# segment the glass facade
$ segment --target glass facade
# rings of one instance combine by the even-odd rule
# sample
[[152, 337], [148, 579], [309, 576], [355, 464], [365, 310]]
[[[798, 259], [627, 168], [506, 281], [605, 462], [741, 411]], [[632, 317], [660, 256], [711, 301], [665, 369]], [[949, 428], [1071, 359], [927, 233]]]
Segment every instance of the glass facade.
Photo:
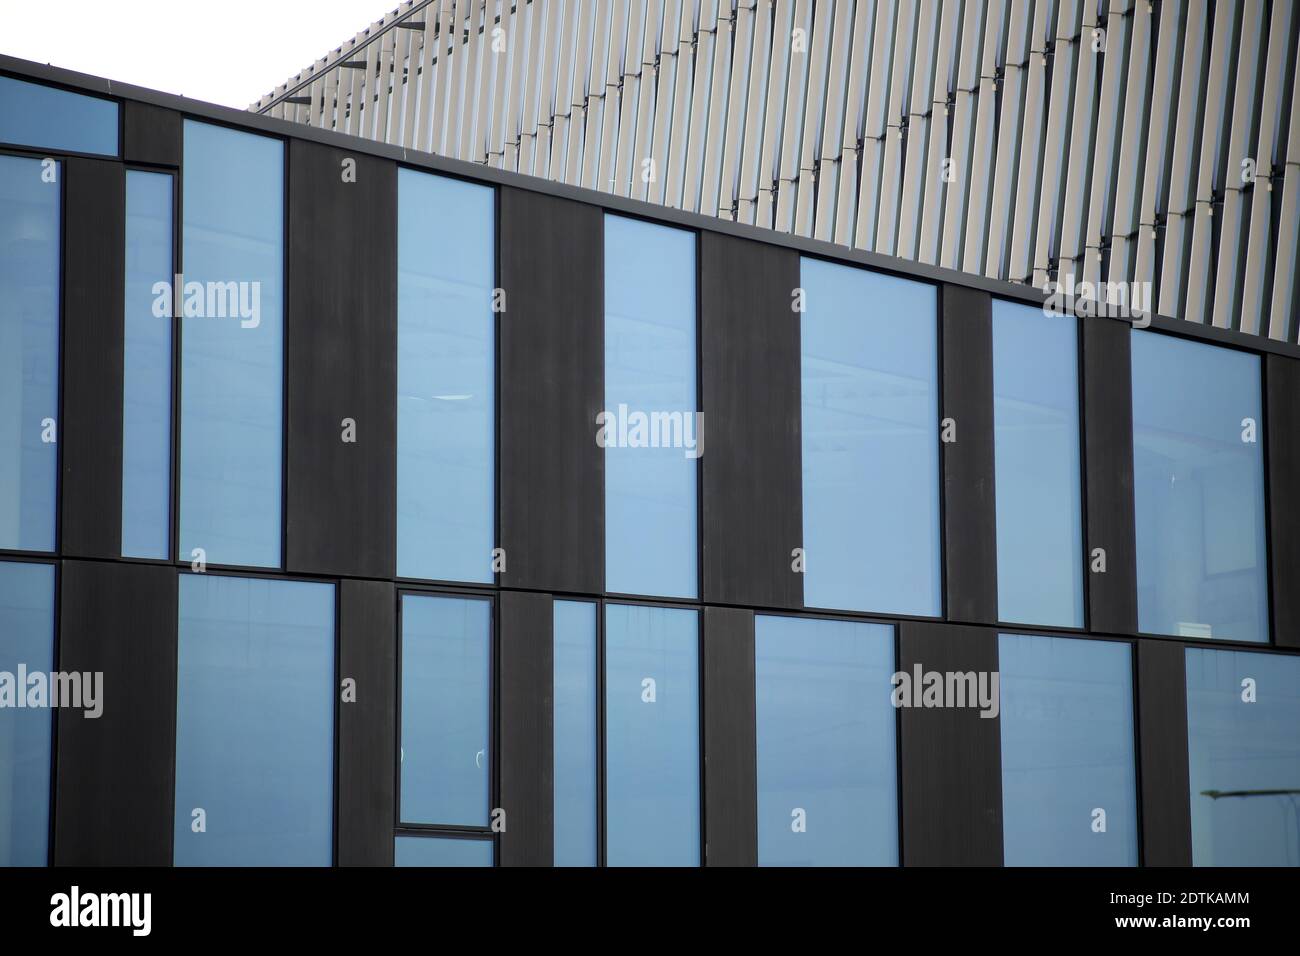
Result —
[[1004, 861], [1008, 866], [1136, 866], [1138, 857], [1131, 647], [1120, 642], [1003, 634], [999, 638], [1000, 704]]
[[0, 155], [0, 549], [53, 552], [55, 545], [59, 390], [61, 166], [45, 167], [40, 160]]
[[[55, 627], [55, 570], [53, 565], [0, 561], [0, 866], [43, 866], [47, 863], [52, 755], [51, 749], [53, 712], [48, 706], [26, 707], [31, 697], [25, 675], [50, 672], [54, 665]], [[20, 708], [18, 695], [25, 697]]]
[[335, 592], [333, 584], [280, 580], [184, 574], [180, 578], [177, 676], [174, 859], [176, 865], [329, 866], [333, 855]]
[[1199, 866], [1300, 866], [1300, 657], [1188, 647], [1185, 651], [1190, 794], [1193, 864]]
[[757, 615], [755, 621], [758, 848], [759, 865], [897, 866], [899, 853], [896, 758], [896, 710], [891, 704], [891, 676], [894, 671], [893, 627], [878, 624]]
[[492, 309], [495, 270], [494, 193], [491, 188], [401, 168], [398, 179], [398, 331], [397, 567], [399, 577], [491, 583], [495, 497], [495, 315]]
[[489, 822], [492, 755], [491, 732], [492, 604], [486, 599], [407, 594], [401, 598], [401, 821], [405, 823], [474, 826], [486, 826]]
[[933, 286], [805, 257], [800, 268], [805, 310], [801, 321], [802, 464], [805, 604], [814, 607], [931, 616], [941, 613], [937, 295]]
[[1149, 633], [1261, 642], [1268, 640], [1268, 599], [1264, 491], [1263, 422], [1260, 358], [1256, 355], [1136, 329], [1132, 334], [1132, 397], [1139, 630]]
[[115, 101], [67, 91], [6, 76], [0, 76], [0, 143], [64, 152], [117, 155], [119, 148], [119, 106]]
[[494, 859], [494, 844], [489, 840], [463, 839], [420, 836], [400, 836], [395, 838], [395, 865], [401, 867], [492, 867]]
[[700, 822], [700, 701], [698, 612], [689, 609], [619, 605], [606, 606], [605, 667], [606, 861], [609, 866], [697, 866], [701, 863]]
[[597, 719], [600, 704], [597, 685], [598, 661], [597, 603], [556, 600], [553, 607], [553, 689], [554, 863], [558, 866], [594, 866], [597, 862], [597, 794], [599, 741]]
[[605, 287], [605, 410], [597, 437], [605, 449], [606, 591], [691, 599], [698, 595], [697, 522], [698, 457], [701, 450], [696, 377], [696, 235], [692, 232], [607, 214], [604, 221]]
[[174, 271], [173, 176], [130, 169], [126, 173], [126, 213], [122, 473], [122, 556], [161, 559], [170, 558], [172, 355], [171, 301], [156, 294], [157, 283], [171, 284]]
[[200, 548], [207, 563], [254, 567], [278, 567], [281, 561], [283, 354], [284, 145], [280, 140], [188, 120], [184, 124], [183, 229], [184, 287], [181, 291], [180, 501], [179, 557], [189, 561]]
[[1045, 315], [1043, 309], [994, 299], [992, 312], [998, 609], [1000, 621], [1062, 627], [1084, 626], [1083, 556], [1077, 320], [1071, 316]]

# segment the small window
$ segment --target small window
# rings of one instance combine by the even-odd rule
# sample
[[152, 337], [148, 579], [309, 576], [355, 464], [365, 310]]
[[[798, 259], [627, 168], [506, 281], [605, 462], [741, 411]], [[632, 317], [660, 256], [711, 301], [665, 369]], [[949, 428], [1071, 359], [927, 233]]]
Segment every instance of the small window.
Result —
[[759, 615], [755, 619], [755, 655], [758, 812], [758, 863], [767, 866], [897, 866], [899, 848], [895, 744], [897, 721], [891, 698], [891, 676], [894, 671], [893, 627], [878, 624]]
[[700, 704], [698, 612], [689, 609], [609, 604], [606, 609], [606, 643], [605, 666], [606, 855], [608, 866], [699, 866], [701, 861], [700, 824]]
[[179, 580], [174, 857], [175, 865], [329, 866], [333, 849], [335, 594], [332, 584], [208, 575], [183, 574]]
[[395, 840], [395, 865], [401, 867], [492, 867], [494, 862], [494, 843], [488, 839], [451, 838], [428, 836], [397, 836]]
[[556, 866], [593, 866], [598, 863], [597, 838], [598, 819], [597, 794], [599, 743], [597, 719], [600, 704], [597, 685], [598, 663], [597, 603], [556, 600], [553, 607], [554, 628], [553, 657], [554, 862]]
[[1004, 863], [1013, 866], [1135, 866], [1138, 859], [1131, 648], [1124, 642], [1002, 634], [999, 638], [1000, 716], [1003, 805]]
[[68, 91], [0, 75], [0, 143], [60, 152], [118, 155], [119, 150], [119, 106], [115, 101]]
[[53, 565], [0, 561], [0, 673], [8, 679], [0, 679], [0, 866], [45, 866], [47, 862], [51, 773], [52, 709], [47, 706], [34, 708], [16, 706], [15, 695], [29, 692], [16, 681], [21, 667], [27, 674], [50, 673], [54, 665], [54, 608], [55, 574]]
[[1296, 656], [1194, 648], [1185, 649], [1187, 689], [1188, 749], [1193, 864], [1197, 866], [1300, 866], [1300, 658]]
[[488, 599], [409, 594], [401, 598], [401, 693], [400, 816], [402, 824], [488, 827], [492, 774], [491, 724], [492, 604]]

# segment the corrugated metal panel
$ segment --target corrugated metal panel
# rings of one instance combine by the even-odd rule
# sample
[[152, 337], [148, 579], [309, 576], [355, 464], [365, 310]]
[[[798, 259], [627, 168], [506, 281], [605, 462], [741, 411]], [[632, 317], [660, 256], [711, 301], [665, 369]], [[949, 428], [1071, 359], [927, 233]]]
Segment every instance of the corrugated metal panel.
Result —
[[[1296, 109], [1299, 13], [1292, 3], [1246, 0], [1210, 5], [1182, 0], [408, 0], [259, 101], [252, 109], [307, 123], [841, 243], [1021, 282], [1043, 283], [1051, 276], [1153, 284], [1160, 313], [1294, 340], [1300, 224], [1300, 110]], [[1254, 161], [1254, 179], [1241, 179], [1241, 161]]]

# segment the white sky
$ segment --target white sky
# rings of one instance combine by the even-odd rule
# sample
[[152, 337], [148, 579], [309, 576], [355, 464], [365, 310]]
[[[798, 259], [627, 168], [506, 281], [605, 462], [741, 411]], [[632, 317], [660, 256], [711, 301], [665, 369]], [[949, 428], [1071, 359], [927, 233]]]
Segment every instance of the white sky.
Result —
[[0, 0], [0, 53], [167, 92], [242, 109], [398, 6], [400, 0]]

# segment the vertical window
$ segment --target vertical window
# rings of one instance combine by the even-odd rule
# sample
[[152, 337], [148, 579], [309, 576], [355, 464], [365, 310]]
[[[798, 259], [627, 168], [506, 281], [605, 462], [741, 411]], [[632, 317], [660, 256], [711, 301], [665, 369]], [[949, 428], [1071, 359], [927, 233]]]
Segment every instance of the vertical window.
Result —
[[491, 796], [491, 602], [486, 599], [406, 594], [402, 596], [400, 818], [405, 824], [475, 827], [488, 827]]
[[617, 216], [605, 216], [605, 407], [597, 437], [605, 449], [606, 586], [608, 592], [691, 598], [698, 594], [697, 535], [697, 465], [699, 441], [696, 371], [696, 234]]
[[58, 371], [60, 279], [61, 166], [44, 167], [41, 160], [0, 155], [0, 549], [53, 551], [55, 546], [55, 510], [57, 467]]
[[1005, 865], [1048, 866], [1135, 866], [1138, 858], [1130, 645], [1117, 642], [1004, 634], [999, 636], [1000, 708], [1004, 852]]
[[930, 616], [941, 614], [940, 573], [937, 294], [933, 286], [807, 258], [801, 266], [805, 308], [801, 328], [802, 467], [804, 548], [806, 556], [805, 601], [806, 606]]
[[280, 140], [188, 120], [184, 124], [183, 231], [184, 287], [181, 291], [180, 557], [188, 560], [195, 549], [202, 549], [208, 562], [236, 566], [278, 567], [281, 563], [283, 338], [284, 148]]
[[399, 172], [398, 274], [398, 394], [397, 565], [399, 577], [490, 583], [493, 579], [491, 552], [494, 546], [495, 320], [492, 303], [495, 271], [494, 193], [491, 188], [401, 168]]
[[1189, 648], [1185, 652], [1187, 688], [1188, 747], [1193, 863], [1197, 866], [1300, 866], [1300, 689], [1300, 658], [1294, 656]]
[[698, 866], [700, 862], [699, 640], [697, 611], [688, 609], [617, 605], [607, 605], [605, 669], [606, 855], [608, 865]]
[[992, 328], [993, 352], [998, 607], [1000, 620], [1063, 627], [1083, 627], [1082, 533], [1077, 340], [1077, 323], [1073, 317], [1047, 315], [1036, 307], [994, 300]]
[[1268, 640], [1264, 502], [1263, 423], [1260, 358], [1255, 355], [1136, 329], [1132, 334], [1132, 397], [1139, 630], [1149, 633], [1262, 642]]
[[335, 659], [334, 588], [331, 584], [187, 574], [180, 578], [179, 607], [174, 856], [176, 865], [328, 865], [332, 862]]
[[894, 670], [893, 629], [885, 625], [761, 615], [755, 617], [755, 653], [758, 813], [758, 861], [760, 865], [887, 866], [898, 865], [897, 773], [895, 756], [896, 714], [891, 702], [891, 676]]
[[554, 863], [558, 866], [595, 866], [597, 861], [598, 710], [597, 667], [597, 606], [594, 602], [554, 601], [553, 655]]
[[32, 708], [25, 706], [30, 698], [26, 675], [51, 673], [54, 663], [54, 566], [0, 561], [0, 866], [46, 866], [49, 825], [52, 711], [48, 706]]
[[494, 859], [494, 845], [491, 840], [424, 836], [397, 836], [395, 840], [395, 865], [401, 867], [492, 867]]
[[68, 91], [10, 77], [0, 76], [0, 142], [63, 152], [117, 155], [119, 148], [119, 107], [115, 101]]
[[173, 282], [173, 180], [170, 175], [133, 170], [126, 171], [126, 227], [123, 403], [122, 556], [161, 559], [170, 558], [170, 504], [172, 368], [172, 334], [171, 303], [164, 294], [165, 312], [161, 316], [155, 285]]

